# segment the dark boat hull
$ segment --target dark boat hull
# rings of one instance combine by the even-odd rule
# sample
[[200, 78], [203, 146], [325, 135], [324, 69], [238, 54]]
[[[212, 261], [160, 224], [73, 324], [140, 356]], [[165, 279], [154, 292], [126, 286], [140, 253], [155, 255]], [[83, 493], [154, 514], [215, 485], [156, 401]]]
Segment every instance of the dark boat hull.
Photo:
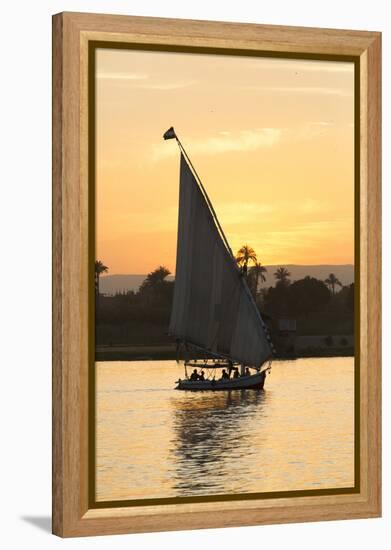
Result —
[[266, 375], [266, 371], [265, 371], [248, 376], [246, 376], [235, 378], [215, 380], [193, 381], [187, 379], [183, 380], [178, 380], [177, 385], [175, 389], [191, 391], [228, 391], [238, 389], [263, 389]]

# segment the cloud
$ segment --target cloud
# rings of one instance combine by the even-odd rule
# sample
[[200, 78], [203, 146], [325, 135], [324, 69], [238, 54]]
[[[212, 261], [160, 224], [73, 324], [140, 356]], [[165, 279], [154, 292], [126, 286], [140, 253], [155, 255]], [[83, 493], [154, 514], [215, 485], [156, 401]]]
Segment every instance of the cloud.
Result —
[[331, 120], [329, 121], [313, 121], [291, 129], [284, 134], [287, 141], [292, 141], [296, 142], [301, 141], [305, 141], [317, 139], [327, 135], [329, 136], [335, 135], [336, 132], [350, 132], [348, 123], [335, 122]]
[[[277, 144], [300, 141], [317, 138], [327, 131], [331, 131], [335, 126], [334, 121], [313, 121], [294, 128], [268, 127], [249, 130], [243, 130], [235, 132], [223, 131], [218, 131], [216, 135], [203, 138], [188, 139], [184, 145], [191, 155], [196, 154], [205, 155], [212, 154], [254, 151], [258, 149], [271, 147]], [[176, 143], [173, 141], [158, 144], [153, 146], [151, 158], [156, 162], [177, 155], [178, 152]]]
[[153, 234], [159, 234], [176, 231], [178, 215], [178, 206], [172, 206], [167, 208], [150, 207], [149, 212], [148, 223], [146, 223], [146, 213], [144, 208], [137, 210], [133, 209], [131, 213], [122, 211], [121, 213], [116, 209], [105, 212], [105, 223], [107, 227], [115, 227], [118, 235], [126, 236], [132, 233]]
[[243, 86], [242, 89], [247, 90], [286, 95], [294, 94], [305, 95], [311, 95], [313, 94], [326, 96], [349, 97], [353, 97], [353, 90], [346, 90], [339, 88], [335, 88], [308, 86], [266, 86], [251, 85], [247, 86]]
[[252, 65], [258, 69], [273, 69], [294, 71], [296, 73], [304, 72], [309, 73], [317, 72], [320, 73], [342, 73], [353, 74], [354, 70], [354, 64], [351, 62], [336, 62], [304, 60], [288, 60], [265, 58], [260, 58]]
[[185, 80], [181, 81], [166, 82], [158, 83], [150, 83], [137, 86], [139, 88], [151, 90], [167, 91], [172, 90], [180, 89], [184, 88], [189, 87], [197, 83], [197, 80]]
[[[264, 251], [269, 256], [274, 256], [276, 250], [281, 257], [285, 252], [299, 252], [304, 250], [318, 252], [320, 247], [334, 246], [337, 236], [341, 243], [350, 238], [353, 225], [353, 220], [328, 220], [316, 221], [305, 223], [292, 224], [283, 230], [272, 229], [268, 230], [267, 227], [263, 227], [262, 234], [256, 226], [252, 233], [248, 231], [246, 241], [252, 245], [256, 251], [261, 251], [261, 258]], [[226, 231], [227, 237], [233, 249], [237, 249], [244, 238]]]
[[150, 75], [140, 73], [122, 72], [112, 73], [100, 72], [95, 75], [98, 80], [121, 80], [138, 81], [148, 79]]
[[216, 211], [220, 221], [226, 226], [237, 224], [244, 222], [262, 221], [267, 214], [271, 213], [275, 209], [269, 204], [260, 204], [245, 202], [232, 202], [230, 203], [222, 203], [217, 206]]
[[[214, 154], [232, 152], [236, 152], [253, 151], [265, 147], [270, 147], [278, 143], [282, 136], [284, 128], [259, 128], [251, 130], [244, 130], [233, 133], [229, 132], [221, 132], [217, 135], [200, 139], [191, 139], [186, 142], [186, 145], [193, 154]], [[165, 144], [160, 144], [153, 149], [152, 156], [155, 161], [175, 155], [177, 151], [176, 147], [169, 147]]]
[[304, 198], [298, 205], [299, 212], [306, 213], [320, 212], [328, 209], [328, 208], [324, 203], [314, 199], [310, 198]]
[[142, 73], [122, 72], [98, 72], [96, 76], [98, 80], [118, 82], [122, 83], [131, 82], [133, 88], [149, 90], [167, 91], [185, 88], [197, 84], [197, 80], [182, 80], [166, 82], [154, 82], [150, 81], [150, 75]]

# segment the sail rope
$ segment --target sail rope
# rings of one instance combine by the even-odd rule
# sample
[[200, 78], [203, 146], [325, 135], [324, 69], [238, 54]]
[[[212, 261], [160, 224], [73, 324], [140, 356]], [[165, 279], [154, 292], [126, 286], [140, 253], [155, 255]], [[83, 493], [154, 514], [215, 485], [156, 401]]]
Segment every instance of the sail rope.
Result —
[[[249, 288], [244, 276], [237, 263], [219, 220], [209, 197], [196, 170], [191, 161], [183, 145], [172, 127], [163, 135], [164, 139], [170, 139], [175, 137], [179, 148], [185, 160], [197, 183], [216, 228], [221, 237], [221, 242], [226, 253], [231, 261], [234, 268], [239, 278], [246, 295], [252, 305], [260, 325], [261, 330], [268, 343], [272, 358], [275, 354], [275, 350], [271, 338], [269, 329], [263, 320], [255, 300]], [[211, 348], [215, 345], [219, 332], [219, 325], [213, 338]], [[224, 357], [224, 354], [214, 354], [208, 350], [200, 348], [214, 355]], [[260, 370], [265, 361], [257, 369]]]
[[187, 153], [177, 135], [175, 133], [175, 138], [181, 151], [185, 157], [188, 165], [196, 179], [197, 182], [203, 195], [211, 213], [212, 217], [216, 224], [218, 230], [221, 236], [225, 246], [229, 254], [235, 263], [236, 263], [232, 250], [230, 246], [223, 230], [217, 217], [216, 213], [209, 197], [196, 170], [191, 161]]
[[275, 355], [275, 349], [270, 336], [270, 332], [267, 328], [261, 316], [254, 298], [240, 269], [237, 264], [236, 260], [223, 230], [217, 217], [217, 215], [206, 191], [199, 176], [188, 155], [177, 135], [175, 134], [176, 140], [181, 151], [185, 157], [189, 167], [193, 173], [200, 188], [203, 194], [217, 228], [222, 237], [226, 249], [237, 271], [248, 298], [255, 308], [258, 319], [260, 321], [263, 332], [268, 342], [272, 355]]

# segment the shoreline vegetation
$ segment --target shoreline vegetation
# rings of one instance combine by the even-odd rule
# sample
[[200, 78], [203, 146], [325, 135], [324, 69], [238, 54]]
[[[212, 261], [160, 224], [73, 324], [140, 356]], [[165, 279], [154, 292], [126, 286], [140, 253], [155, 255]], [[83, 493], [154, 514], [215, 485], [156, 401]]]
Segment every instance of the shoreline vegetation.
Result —
[[[275, 359], [290, 359], [310, 357], [338, 357], [354, 356], [354, 283], [344, 286], [332, 272], [323, 280], [308, 276], [292, 281], [290, 271], [282, 265], [271, 274], [276, 282], [274, 286], [262, 286], [266, 279], [267, 269], [260, 261], [255, 251], [246, 244], [239, 249], [236, 255], [236, 261], [247, 283], [264, 321], [268, 325], [276, 351]], [[108, 273], [109, 269], [102, 261], [95, 261], [95, 361], [130, 361], [176, 359], [176, 341], [168, 332], [175, 280], [170, 279], [170, 272], [165, 266], [160, 266], [147, 275], [137, 291], [118, 292], [114, 295], [105, 295], [100, 292], [100, 274]]]
[[[176, 360], [176, 348], [175, 344], [163, 346], [147, 346], [143, 345], [137, 346], [118, 345], [114, 346], [99, 346], [96, 348], [95, 361], [99, 362], [114, 361], [126, 361], [126, 362], [170, 360]], [[339, 357], [345, 357], [354, 356], [353, 348], [349, 347], [339, 347], [337, 356], [335, 348], [331, 349], [313, 348], [299, 354], [286, 354], [282, 356], [276, 355], [272, 360], [292, 360], [304, 358]]]

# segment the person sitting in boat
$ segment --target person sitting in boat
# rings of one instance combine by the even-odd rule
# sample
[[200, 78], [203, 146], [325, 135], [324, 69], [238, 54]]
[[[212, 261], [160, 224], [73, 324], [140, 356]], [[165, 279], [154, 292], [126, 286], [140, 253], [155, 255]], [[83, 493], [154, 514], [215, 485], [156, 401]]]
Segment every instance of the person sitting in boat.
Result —
[[251, 374], [250, 370], [247, 366], [245, 369], [245, 376], [250, 376]]
[[222, 370], [222, 375], [221, 379], [229, 379], [229, 375], [225, 369]]
[[198, 378], [198, 380], [203, 381], [205, 380], [205, 374], [203, 370], [202, 370]]
[[233, 378], [235, 378], [233, 379], [239, 378], [239, 369], [236, 367], [234, 370]]
[[190, 377], [191, 382], [192, 381], [196, 381], [199, 380], [199, 375], [197, 371], [197, 369], [194, 369]]

